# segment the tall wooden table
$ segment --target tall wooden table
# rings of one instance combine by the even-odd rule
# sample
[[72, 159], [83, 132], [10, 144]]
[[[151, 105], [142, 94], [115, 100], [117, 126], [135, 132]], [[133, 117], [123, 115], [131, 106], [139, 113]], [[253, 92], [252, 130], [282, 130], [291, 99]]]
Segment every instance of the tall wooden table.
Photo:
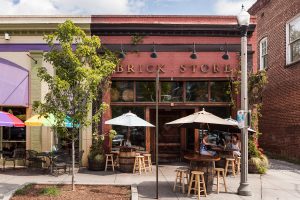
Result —
[[221, 158], [217, 156], [217, 157], [203, 155], [197, 154], [193, 153], [195, 154], [187, 154], [183, 157], [186, 159], [190, 161], [191, 170], [200, 171], [204, 172], [206, 187], [207, 192], [208, 194], [212, 192], [214, 175], [213, 166], [213, 162], [215, 161], [219, 161]]

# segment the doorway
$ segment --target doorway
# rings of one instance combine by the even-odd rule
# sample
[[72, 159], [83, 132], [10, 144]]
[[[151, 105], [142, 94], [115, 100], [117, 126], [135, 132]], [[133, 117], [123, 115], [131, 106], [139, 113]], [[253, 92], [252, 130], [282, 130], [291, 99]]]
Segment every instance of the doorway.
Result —
[[[158, 124], [159, 128], [158, 133], [158, 149], [159, 155], [158, 153], [160, 163], [165, 163], [176, 162], [180, 161], [181, 156], [182, 152], [186, 149], [185, 142], [186, 138], [185, 133], [185, 129], [178, 128], [174, 126], [166, 126], [165, 123], [172, 121], [184, 116], [193, 112], [193, 110], [173, 109], [159, 109], [159, 113]], [[151, 131], [151, 150], [154, 161], [155, 159], [155, 127]], [[156, 114], [155, 109], [150, 109], [150, 120], [152, 124], [156, 125]]]

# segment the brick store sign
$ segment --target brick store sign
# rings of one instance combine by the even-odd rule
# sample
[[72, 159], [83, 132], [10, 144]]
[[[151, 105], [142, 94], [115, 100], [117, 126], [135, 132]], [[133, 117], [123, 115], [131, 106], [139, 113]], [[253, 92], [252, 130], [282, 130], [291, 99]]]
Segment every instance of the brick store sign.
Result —
[[238, 65], [238, 61], [236, 57], [236, 54], [232, 53], [231, 58], [232, 59], [226, 60], [221, 59], [222, 53], [218, 52], [206, 53], [199, 53], [199, 58], [194, 60], [189, 58], [190, 54], [186, 52], [176, 53], [175, 57], [174, 53], [170, 53], [168, 57], [168, 52], [158, 52], [158, 58], [154, 59], [149, 57], [149, 53], [132, 54], [126, 55], [126, 58], [117, 66], [116, 71], [113, 77], [120, 78], [140, 78], [155, 77], [158, 69], [161, 77], [182, 78], [205, 77], [209, 78], [210, 77], [230, 77], [233, 71], [237, 69]]

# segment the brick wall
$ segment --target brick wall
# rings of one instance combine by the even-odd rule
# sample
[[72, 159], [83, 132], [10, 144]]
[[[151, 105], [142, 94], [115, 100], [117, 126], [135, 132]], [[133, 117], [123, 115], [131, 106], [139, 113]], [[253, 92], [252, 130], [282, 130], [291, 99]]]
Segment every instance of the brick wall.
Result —
[[[300, 62], [294, 64], [290, 66], [286, 66], [286, 23], [295, 16], [300, 14], [300, 0], [260, 0], [248, 11], [252, 14], [257, 16], [257, 33], [258, 55], [259, 53], [259, 42], [263, 37], [268, 37], [268, 66], [267, 73], [269, 82], [263, 95], [263, 104], [262, 117], [260, 121], [260, 130], [263, 134], [260, 138], [260, 146], [266, 151], [279, 156], [295, 160], [300, 160]], [[259, 58], [257, 61], [259, 66]]]

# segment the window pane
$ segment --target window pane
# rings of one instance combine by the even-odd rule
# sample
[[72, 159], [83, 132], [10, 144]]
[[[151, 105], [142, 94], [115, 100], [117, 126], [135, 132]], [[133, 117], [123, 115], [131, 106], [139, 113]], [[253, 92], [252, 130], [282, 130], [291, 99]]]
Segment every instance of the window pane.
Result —
[[134, 98], [133, 85], [133, 81], [112, 81], [111, 90], [111, 101], [114, 102], [132, 102]]
[[228, 90], [229, 82], [221, 81], [217, 81], [219, 82], [211, 82], [211, 101], [216, 102], [226, 102], [230, 101], [230, 95], [226, 93]]
[[136, 82], [136, 101], [143, 102], [155, 102], [156, 99], [155, 90], [156, 92], [155, 83], [154, 81], [146, 81], [144, 82]]
[[266, 55], [267, 53], [267, 44], [266, 40], [262, 42], [262, 56]]
[[262, 57], [262, 66], [263, 64], [262, 68], [265, 69], [267, 66], [267, 55], [266, 55]]
[[291, 61], [293, 62], [299, 60], [300, 60], [300, 40], [297, 41], [291, 44]]
[[[130, 135], [127, 135], [128, 131], [128, 127], [120, 126], [112, 126], [113, 129], [117, 131], [117, 135], [112, 141], [112, 148], [116, 148], [124, 144], [124, 143], [127, 139], [127, 136], [129, 136], [131, 145], [139, 150], [145, 150], [145, 127], [130, 127], [131, 133], [130, 131]], [[116, 106], [112, 106], [112, 118], [118, 117], [119, 116], [130, 111], [135, 114], [139, 117], [143, 119], [145, 118], [144, 113], [144, 107], [132, 107]]]
[[207, 102], [208, 100], [208, 82], [187, 82], [186, 85], [186, 101], [201, 102]]
[[161, 101], [164, 102], [178, 102], [183, 100], [183, 83], [181, 82], [161, 82]]
[[290, 23], [290, 42], [296, 41], [295, 40], [300, 38], [300, 16], [299, 18]]

